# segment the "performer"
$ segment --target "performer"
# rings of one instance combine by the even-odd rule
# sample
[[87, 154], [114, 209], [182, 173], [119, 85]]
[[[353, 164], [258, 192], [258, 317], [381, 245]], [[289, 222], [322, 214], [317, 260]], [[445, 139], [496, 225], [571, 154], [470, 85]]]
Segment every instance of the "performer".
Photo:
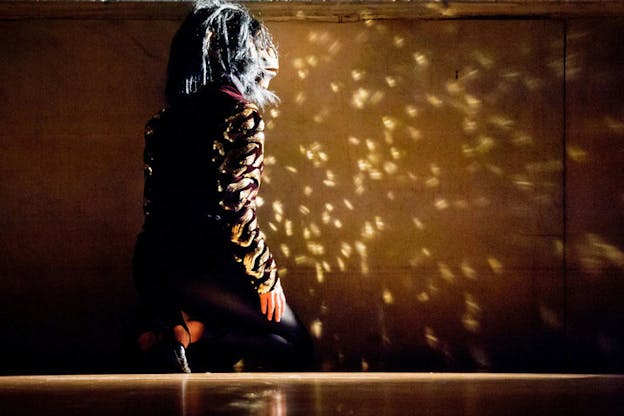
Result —
[[145, 153], [144, 226], [138, 237], [133, 260], [135, 285], [143, 301], [142, 326], [138, 342], [148, 372], [182, 372], [227, 370], [240, 358], [260, 369], [272, 370], [309, 369], [312, 363], [312, 342], [309, 335], [286, 302], [274, 259], [259, 228], [256, 216], [256, 198], [263, 170], [264, 126], [259, 109], [277, 102], [277, 97], [267, 88], [278, 70], [277, 51], [268, 30], [242, 6], [216, 0], [198, 2], [175, 35], [171, 46], [166, 93], [168, 105], [148, 122], [145, 129]]

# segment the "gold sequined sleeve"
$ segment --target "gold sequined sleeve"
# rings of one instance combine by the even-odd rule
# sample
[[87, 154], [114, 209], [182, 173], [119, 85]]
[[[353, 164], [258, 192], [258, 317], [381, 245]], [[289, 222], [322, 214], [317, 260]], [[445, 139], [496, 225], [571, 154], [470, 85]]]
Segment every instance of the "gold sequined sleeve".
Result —
[[256, 214], [256, 198], [260, 184], [263, 170], [264, 124], [255, 105], [247, 103], [237, 113], [226, 120], [222, 143], [215, 141], [214, 145], [222, 155], [218, 168], [218, 184], [219, 205], [223, 213], [235, 260], [241, 263], [250, 283], [259, 293], [267, 293], [274, 288], [278, 280], [276, 264], [259, 227]]

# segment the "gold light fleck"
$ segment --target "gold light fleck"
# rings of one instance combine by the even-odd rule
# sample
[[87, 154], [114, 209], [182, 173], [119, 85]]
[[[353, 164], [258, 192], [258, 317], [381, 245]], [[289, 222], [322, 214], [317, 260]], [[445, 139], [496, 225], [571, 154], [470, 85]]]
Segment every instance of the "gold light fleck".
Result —
[[586, 161], [587, 157], [587, 152], [581, 148], [577, 146], [573, 145], [569, 145], [567, 148], [567, 152], [568, 156], [572, 161], [580, 163]]
[[439, 176], [441, 171], [440, 167], [436, 164], [435, 163], [431, 163], [430, 165], [430, 169], [431, 173], [435, 176]]
[[306, 265], [310, 266], [314, 264], [314, 261], [309, 257], [305, 255], [299, 255], [295, 256], [295, 264], [300, 265]]
[[448, 93], [452, 95], [456, 95], [463, 91], [462, 84], [461, 85], [460, 82], [455, 81], [451, 81], [446, 84], [446, 88]]
[[279, 214], [283, 214], [283, 205], [281, 201], [277, 200], [273, 202], [272, 206], [274, 213]]
[[476, 279], [476, 272], [472, 266], [466, 261], [463, 261], [461, 265], [461, 270], [465, 277], [469, 279], [474, 280]]
[[349, 258], [352, 253], [353, 250], [350, 244], [346, 242], [342, 242], [340, 251], [342, 255], [346, 258]]
[[384, 170], [386, 173], [391, 175], [396, 173], [398, 170], [399, 169], [396, 163], [388, 161], [384, 163]]
[[469, 293], [465, 293], [464, 296], [465, 303], [466, 307], [466, 309], [469, 313], [474, 314], [480, 313], [481, 309], [481, 308], [476, 301], [473, 295]]
[[395, 147], [391, 147], [390, 150], [391, 157], [395, 160], [398, 160], [402, 158], [403, 154], [403, 152], [397, 148]]
[[367, 256], [367, 252], [366, 245], [363, 243], [359, 241], [355, 241], [354, 245], [357, 252], [361, 257], [365, 257]]
[[387, 85], [391, 88], [393, 88], [397, 86], [397, 82], [396, 78], [391, 76], [387, 76], [385, 79]]
[[477, 50], [472, 53], [473, 58], [483, 67], [486, 69], [490, 69], [493, 65], [494, 64], [494, 60], [490, 57], [485, 55], [482, 51]]
[[307, 248], [309, 252], [313, 255], [317, 256], [321, 256], [325, 254], [325, 249], [323, 245], [317, 242], [311, 241], [310, 240], [307, 244]]
[[466, 118], [465, 118], [462, 123], [462, 127], [465, 133], [472, 133], [476, 132], [478, 128], [478, 124], [477, 123], [474, 119]]
[[417, 64], [419, 66], [423, 67], [429, 65], [429, 60], [426, 55], [422, 53], [417, 52], [413, 54], [413, 57]]
[[321, 217], [323, 224], [329, 224], [330, 220], [331, 222], [331, 217], [329, 212], [325, 211], [323, 211]]
[[455, 276], [454, 274], [449, 267], [449, 266], [442, 262], [438, 262], [438, 268], [442, 279], [449, 283], [451, 283], [455, 280]]
[[360, 270], [363, 275], [368, 275], [370, 271], [367, 261], [363, 258], [362, 259], [360, 263]]
[[407, 129], [410, 137], [413, 141], [418, 141], [422, 139], [422, 135], [421, 131], [411, 126], [410, 125]]
[[559, 256], [563, 254], [564, 250], [564, 245], [562, 241], [563, 240], [558, 239], [553, 242], [555, 254]]
[[443, 101], [438, 97], [434, 95], [428, 93], [426, 98], [429, 103], [430, 104], [434, 107], [437, 108], [441, 107], [443, 105]]
[[356, 108], [360, 110], [364, 108], [370, 96], [370, 91], [367, 90], [363, 88], [358, 88], [353, 94], [351, 98], [351, 105]]
[[316, 339], [320, 339], [322, 336], [323, 329], [323, 325], [321, 321], [319, 319], [315, 319], [310, 325], [310, 331], [311, 335], [315, 337]]
[[470, 108], [475, 109], [481, 106], [481, 100], [473, 96], [467, 94], [467, 95], [464, 96], [466, 102]]
[[515, 124], [513, 120], [508, 117], [500, 115], [498, 115], [490, 118], [490, 123], [504, 130], [508, 130], [512, 128]]
[[379, 90], [377, 91], [375, 91], [370, 98], [370, 103], [375, 104], [377, 104], [384, 98], [385, 94], [383, 91]]
[[304, 68], [305, 64], [304, 65], [304, 60], [301, 58], [295, 58], [292, 62], [293, 67], [298, 70]]
[[[366, 139], [366, 145], [368, 150], [370, 151], [374, 151], [376, 148], [376, 143], [374, 140], [370, 139]], [[371, 154], [370, 156], [372, 156]]]
[[393, 41], [393, 43], [394, 47], [398, 48], [402, 48], [403, 47], [405, 43], [405, 39], [402, 37], [398, 36], [394, 36]]
[[314, 31], [310, 31], [308, 34], [308, 41], [311, 43], [317, 43], [319, 40], [319, 36], [318, 32]]
[[486, 167], [490, 172], [498, 176], [502, 176], [504, 173], [503, 169], [500, 167], [495, 165], [489, 164], [487, 164]]
[[447, 200], [442, 198], [437, 198], [434, 203], [435, 208], [439, 210], [444, 210], [448, 208], [449, 206], [449, 204]]
[[476, 151], [482, 154], [489, 152], [493, 147], [494, 147], [495, 143], [494, 139], [488, 136], [480, 136], [477, 140], [477, 142]]
[[384, 289], [382, 295], [383, 302], [388, 305], [393, 304], [394, 302], [394, 297], [391, 291], [387, 289]]
[[317, 56], [313, 55], [308, 55], [307, 57], [306, 55], [306, 60], [307, 64], [313, 67], [317, 65], [318, 64], [318, 60]]
[[518, 147], [523, 146], [528, 146], [533, 144], [534, 142], [531, 136], [525, 133], [515, 133], [512, 139], [512, 143]]
[[437, 336], [435, 334], [432, 328], [428, 327], [425, 327], [425, 338], [427, 345], [431, 348], [437, 348], [439, 344], [439, 340]]
[[405, 108], [405, 111], [406, 113], [409, 117], [413, 118], [417, 116], [419, 112], [417, 108], [415, 106], [411, 105], [407, 105]]
[[495, 274], [499, 275], [503, 273], [503, 268], [504, 270], [502, 263], [497, 259], [493, 257], [489, 257], [487, 260], [490, 267]]
[[397, 126], [398, 122], [397, 121], [394, 117], [388, 116], [387, 115], [382, 117], [382, 121], [386, 129], [391, 130], [395, 130]]
[[294, 100], [297, 105], [301, 105], [305, 102], [306, 98], [304, 93], [303, 92], [299, 92], [295, 97], [295, 99]]
[[286, 236], [291, 236], [294, 234], [293, 229], [292, 221], [290, 220], [286, 220], [284, 223], [284, 227]]
[[340, 271], [343, 272], [347, 271], [346, 270], [346, 265], [343, 259], [339, 257], [337, 257], [336, 260], [336, 262]]
[[317, 262], [315, 265], [317, 282], [319, 283], [323, 283], [324, 281], [324, 271], [321, 264]]
[[425, 226], [424, 225], [420, 219], [416, 217], [413, 217], [412, 220], [417, 229], [422, 230], [424, 230]]
[[478, 332], [480, 328], [480, 324], [479, 323], [472, 315], [468, 314], [464, 314], [462, 318], [462, 322], [465, 329], [470, 332], [474, 333]]
[[375, 225], [378, 231], [383, 231], [385, 227], [385, 224], [383, 220], [380, 216], [375, 216], [374, 221], [375, 219]]
[[318, 237], [321, 235], [321, 231], [319, 227], [314, 223], [310, 223], [309, 225], [311, 232], [313, 236]]
[[351, 72], [352, 79], [357, 82], [363, 79], [365, 75], [365, 71], [356, 69], [353, 69]]
[[388, 130], [384, 130], [384, 141], [385, 143], [390, 145], [394, 143], [394, 138], [392, 132]]
[[604, 121], [607, 126], [611, 131], [616, 133], [620, 133], [624, 132], [624, 121], [620, 120], [617, 119], [611, 116], [606, 116], [604, 120]]
[[328, 52], [332, 55], [336, 55], [342, 48], [341, 43], [338, 41], [334, 41], [328, 48]]
[[368, 221], [365, 221], [361, 234], [361, 236], [365, 239], [369, 240], [375, 237], [375, 231], [372, 224]]

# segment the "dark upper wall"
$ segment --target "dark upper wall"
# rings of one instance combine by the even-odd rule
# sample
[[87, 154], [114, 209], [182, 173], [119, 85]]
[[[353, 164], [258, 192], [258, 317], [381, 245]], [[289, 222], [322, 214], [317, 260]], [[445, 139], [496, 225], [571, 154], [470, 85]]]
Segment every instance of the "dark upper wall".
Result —
[[[267, 113], [267, 169], [262, 191], [261, 222], [282, 270], [289, 298], [316, 336], [320, 361], [325, 369], [407, 369], [578, 370], [609, 371], [622, 370], [624, 240], [622, 234], [622, 140], [624, 119], [621, 39], [624, 21], [619, 18], [452, 20], [359, 19], [341, 23], [308, 20], [284, 21], [271, 9], [269, 25], [280, 45], [282, 72], [273, 85], [283, 104]], [[182, 15], [177, 7], [159, 17], [158, 8], [141, 9], [136, 5], [97, 5], [96, 15], [85, 15], [83, 5], [67, 4], [36, 17], [34, 11], [0, 21], [2, 44], [0, 136], [0, 267], [5, 335], [0, 372], [122, 371], [117, 359], [134, 304], [129, 264], [135, 236], [141, 225], [142, 163], [142, 125], [160, 106], [169, 43]]]

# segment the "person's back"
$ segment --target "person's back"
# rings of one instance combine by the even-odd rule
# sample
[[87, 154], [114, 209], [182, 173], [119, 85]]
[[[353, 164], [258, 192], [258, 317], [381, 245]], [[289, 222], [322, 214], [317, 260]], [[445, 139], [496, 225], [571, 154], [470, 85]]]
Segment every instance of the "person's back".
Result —
[[[274, 260], [258, 224], [255, 202], [263, 171], [264, 125], [257, 104], [269, 103], [275, 96], [267, 90], [269, 79], [277, 73], [277, 58], [269, 33], [244, 8], [219, 1], [202, 2], [185, 21], [172, 43], [167, 93], [170, 106], [153, 117], [145, 127], [145, 160], [144, 227], [138, 237], [133, 262], [135, 283], [143, 302], [144, 315], [139, 347], [146, 354], [148, 371], [190, 372], [185, 352], [193, 343], [196, 357], [204, 358], [216, 351], [227, 352], [228, 359], [238, 356], [254, 360], [267, 369], [309, 368], [312, 357], [312, 342], [307, 332], [286, 303]], [[207, 362], [198, 358], [194, 363]]]

